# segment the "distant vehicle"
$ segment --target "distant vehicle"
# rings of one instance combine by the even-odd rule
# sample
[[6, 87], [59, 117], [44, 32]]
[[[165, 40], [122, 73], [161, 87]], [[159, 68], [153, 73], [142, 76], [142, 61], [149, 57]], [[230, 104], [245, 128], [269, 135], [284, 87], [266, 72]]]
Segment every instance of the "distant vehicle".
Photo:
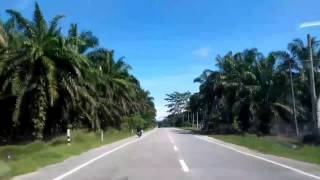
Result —
[[141, 137], [142, 135], [142, 131], [138, 131], [137, 134], [138, 137]]
[[143, 133], [143, 130], [139, 127], [138, 127], [136, 132], [138, 137], [141, 137]]

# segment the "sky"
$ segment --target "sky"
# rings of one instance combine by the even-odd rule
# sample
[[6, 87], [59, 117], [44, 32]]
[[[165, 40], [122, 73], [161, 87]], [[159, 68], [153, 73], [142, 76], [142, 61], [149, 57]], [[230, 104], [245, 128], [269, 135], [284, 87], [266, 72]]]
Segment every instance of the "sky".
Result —
[[[296, 38], [306, 39], [306, 34], [309, 33], [320, 38], [320, 26], [307, 27], [314, 24], [320, 24], [319, 0], [214, 0], [102, 0], [37, 0], [48, 20], [59, 13], [66, 16], [61, 23], [64, 33], [71, 23], [77, 23], [81, 30], [90, 30], [99, 38], [101, 46], [115, 51], [117, 57], [125, 57], [126, 62], [132, 66], [132, 72], [140, 81], [143, 88], [149, 90], [154, 98], [157, 110], [157, 120], [164, 118], [167, 114], [164, 99], [168, 93], [176, 91], [183, 92], [187, 91], [198, 92], [198, 84], [193, 83], [193, 79], [200, 75], [204, 69], [215, 69], [215, 58], [218, 54], [223, 55], [230, 51], [235, 52], [255, 47], [265, 54], [274, 50], [285, 50], [289, 42]], [[35, 0], [0, 0], [0, 18], [8, 18], [4, 10], [9, 9], [19, 10], [26, 17], [31, 18]]]

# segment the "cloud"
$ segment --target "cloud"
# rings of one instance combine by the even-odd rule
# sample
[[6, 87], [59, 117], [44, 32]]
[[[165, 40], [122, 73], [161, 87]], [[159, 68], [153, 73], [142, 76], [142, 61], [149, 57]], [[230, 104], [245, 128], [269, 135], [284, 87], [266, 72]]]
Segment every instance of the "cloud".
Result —
[[311, 27], [316, 26], [320, 26], [320, 21], [313, 21], [309, 22], [304, 22], [299, 25], [299, 28]]
[[191, 53], [194, 55], [202, 58], [207, 58], [211, 56], [211, 48], [207, 46], [208, 47], [203, 47], [195, 50]]

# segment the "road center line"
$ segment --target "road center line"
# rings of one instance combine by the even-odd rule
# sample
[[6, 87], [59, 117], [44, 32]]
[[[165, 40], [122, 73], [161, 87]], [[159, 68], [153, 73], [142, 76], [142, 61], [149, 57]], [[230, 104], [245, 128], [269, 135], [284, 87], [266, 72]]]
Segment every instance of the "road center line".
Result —
[[[320, 176], [317, 176], [301, 170], [285, 165], [268, 159], [255, 155], [242, 151], [230, 146], [223, 144], [219, 142], [213, 138], [210, 137], [205, 138], [200, 136], [195, 136], [196, 138], [201, 139], [208, 142], [213, 143], [215, 144], [223, 147], [234, 151], [239, 153], [245, 155], [268, 162], [272, 164], [277, 165], [286, 169], [288, 169], [300, 174], [316, 179], [320, 180]], [[209, 140], [208, 138], [209, 138], [211, 139]]]
[[178, 151], [178, 148], [174, 145], [173, 147], [175, 151]]
[[169, 139], [172, 144], [174, 144], [174, 142], [171, 136], [168, 134]]
[[185, 162], [185, 161], [180, 159], [179, 161], [182, 169], [184, 172], [189, 172], [189, 169]]
[[72, 174], [86, 166], [87, 166], [96, 161], [113, 152], [123, 148], [131, 144], [141, 140], [149, 135], [150, 133], [155, 131], [155, 129], [154, 129], [147, 134], [143, 136], [138, 139], [135, 139], [126, 143], [123, 144], [115, 148], [100, 155], [82, 164], [59, 176], [53, 179], [54, 180], [61, 180], [66, 177]]

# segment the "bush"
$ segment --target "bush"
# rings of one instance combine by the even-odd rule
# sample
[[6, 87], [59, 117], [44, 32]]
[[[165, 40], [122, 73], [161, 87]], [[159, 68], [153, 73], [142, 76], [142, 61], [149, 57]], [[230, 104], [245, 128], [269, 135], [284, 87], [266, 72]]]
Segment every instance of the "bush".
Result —
[[136, 115], [131, 116], [129, 117], [125, 117], [123, 120], [123, 122], [121, 126], [122, 129], [128, 129], [128, 130], [132, 129], [136, 129], [137, 127], [146, 128], [147, 128], [147, 125], [144, 120], [141, 116], [136, 114]]
[[303, 138], [303, 143], [306, 144], [316, 145], [320, 145], [320, 135], [312, 134], [308, 134], [310, 135], [305, 135]]

